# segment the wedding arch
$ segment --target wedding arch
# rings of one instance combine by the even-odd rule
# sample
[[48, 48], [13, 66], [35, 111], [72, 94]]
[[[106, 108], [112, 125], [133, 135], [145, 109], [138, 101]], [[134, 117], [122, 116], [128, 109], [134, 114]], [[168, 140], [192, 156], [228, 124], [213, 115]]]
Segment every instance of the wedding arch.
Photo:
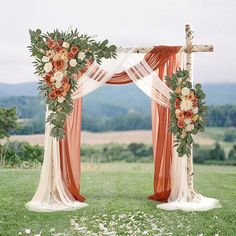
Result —
[[[69, 52], [70, 42], [76, 42], [71, 38], [76, 38], [77, 32], [72, 32], [69, 37], [65, 34], [57, 33], [44, 35], [40, 39], [41, 31], [32, 32], [34, 46], [30, 47], [33, 56], [39, 55], [35, 62], [39, 75], [44, 78], [39, 85], [44, 95], [49, 97], [47, 101], [45, 136], [44, 159], [38, 188], [31, 201], [26, 204], [27, 209], [34, 211], [46, 212], [74, 210], [88, 206], [84, 202], [85, 198], [80, 194], [80, 144], [82, 105], [82, 97], [88, 94], [106, 83], [111, 84], [125, 84], [133, 82], [152, 100], [152, 130], [154, 165], [154, 194], [147, 198], [161, 202], [156, 208], [169, 210], [204, 211], [220, 207], [219, 201], [215, 199], [204, 197], [195, 190], [193, 184], [192, 135], [196, 123], [203, 126], [199, 113], [200, 107], [196, 106], [185, 112], [187, 118], [184, 124], [182, 118], [178, 120], [178, 127], [188, 127], [181, 134], [177, 133], [177, 128], [173, 126], [174, 133], [169, 132], [172, 119], [176, 119], [175, 115], [180, 116], [176, 108], [181, 106], [173, 103], [173, 99], [178, 100], [178, 93], [190, 97], [191, 102], [185, 101], [185, 106], [193, 105], [198, 93], [199, 97], [198, 105], [200, 106], [200, 98], [204, 95], [198, 85], [198, 91], [194, 96], [194, 90], [191, 90], [192, 74], [192, 53], [199, 52], [213, 52], [213, 45], [193, 45], [193, 31], [190, 25], [186, 25], [186, 46], [156, 46], [149, 48], [117, 48], [113, 46], [108, 47], [106, 40], [95, 45], [94, 41], [89, 41], [86, 35], [80, 37], [80, 46], [72, 46]], [[84, 62], [85, 55], [92, 57], [92, 52], [86, 42], [90, 42], [97, 54], [97, 60]], [[175, 90], [164, 80], [165, 76], [169, 77], [169, 82], [176, 80], [177, 86]], [[180, 140], [177, 145], [173, 145], [177, 136]], [[46, 37], [47, 46], [43, 46], [43, 41]], [[85, 47], [84, 51], [79, 52], [79, 47]], [[47, 38], [54, 36], [53, 40]], [[180, 87], [177, 83], [185, 85]], [[59, 70], [53, 71], [53, 67]], [[190, 135], [185, 139], [186, 134]], [[70, 78], [74, 76], [74, 80]], [[59, 126], [63, 125], [63, 129]]]

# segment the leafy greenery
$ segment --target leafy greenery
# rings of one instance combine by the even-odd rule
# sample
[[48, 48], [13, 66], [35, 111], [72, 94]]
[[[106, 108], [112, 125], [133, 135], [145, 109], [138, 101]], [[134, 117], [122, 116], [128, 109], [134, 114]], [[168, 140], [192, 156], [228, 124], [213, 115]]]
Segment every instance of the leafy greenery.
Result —
[[200, 212], [164, 211], [156, 208], [156, 202], [147, 200], [147, 197], [153, 193], [153, 163], [121, 163], [91, 164], [85, 163], [82, 165], [81, 188], [82, 193], [86, 198], [86, 202], [89, 206], [80, 210], [69, 212], [41, 213], [28, 211], [24, 206], [32, 197], [37, 187], [40, 175], [40, 170], [12, 170], [0, 169], [0, 210], [0, 235], [6, 236], [19, 235], [19, 231], [25, 236], [25, 229], [31, 229], [31, 235], [41, 234], [46, 236], [55, 234], [86, 235], [81, 232], [80, 234], [71, 224], [71, 219], [75, 219], [81, 227], [85, 227], [96, 234], [100, 233], [99, 223], [103, 223], [111, 232], [112, 222], [115, 230], [119, 236], [125, 236], [132, 235], [133, 227], [128, 234], [127, 226], [139, 225], [140, 233], [134, 234], [138, 236], [143, 235], [143, 232], [149, 230], [147, 235], [153, 235], [153, 231], [156, 227], [160, 231], [156, 234], [184, 236], [189, 235], [220, 235], [231, 236], [235, 235], [236, 229], [236, 207], [235, 203], [236, 195], [235, 189], [236, 173], [236, 167], [224, 166], [211, 166], [197, 165], [194, 169], [194, 180], [196, 189], [205, 196], [212, 197], [219, 199], [223, 207], [222, 208], [205, 212]]
[[[99, 65], [102, 58], [116, 58], [116, 45], [108, 45], [108, 40], [97, 42], [90, 36], [83, 34], [81, 35], [77, 30], [72, 30], [68, 33], [56, 30], [52, 33], [48, 33], [43, 34], [40, 29], [34, 30], [29, 30], [31, 41], [31, 45], [28, 47], [32, 57], [36, 57], [33, 63], [36, 69], [35, 74], [40, 77], [38, 87], [40, 95], [48, 106], [50, 114], [47, 118], [47, 122], [53, 125], [50, 135], [58, 139], [62, 139], [64, 136], [64, 121], [68, 115], [72, 112], [73, 108], [72, 93], [76, 90], [77, 86], [76, 78], [85, 71], [87, 66], [95, 60]], [[60, 77], [54, 77], [59, 71]]]
[[[206, 123], [205, 116], [206, 111], [207, 113], [207, 107], [203, 101], [205, 94], [202, 89], [200, 84], [196, 84], [193, 90], [192, 85], [189, 78], [189, 72], [186, 70], [182, 70], [180, 69], [170, 77], [167, 75], [165, 79], [168, 86], [172, 89], [170, 102], [171, 106], [171, 118], [170, 131], [174, 134], [175, 138], [174, 143], [175, 141], [174, 147], [177, 147], [178, 156], [182, 157], [184, 155], [190, 156], [191, 152], [191, 148], [193, 141], [192, 134], [197, 134], [199, 131], [202, 132], [204, 131]], [[185, 101], [192, 105], [187, 108], [182, 109], [181, 104]], [[183, 90], [187, 91], [186, 95]], [[192, 111], [197, 108], [196, 112]], [[188, 123], [185, 121], [188, 120]]]
[[14, 108], [0, 108], [0, 139], [2, 139], [9, 136], [9, 132], [13, 129], [16, 129], [18, 127], [17, 122], [16, 109]]

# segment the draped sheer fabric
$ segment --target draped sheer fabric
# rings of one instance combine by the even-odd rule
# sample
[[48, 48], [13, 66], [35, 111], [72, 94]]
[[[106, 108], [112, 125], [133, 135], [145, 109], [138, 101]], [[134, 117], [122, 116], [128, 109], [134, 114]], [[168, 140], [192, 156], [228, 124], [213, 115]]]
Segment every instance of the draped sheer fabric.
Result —
[[[86, 72], [78, 79], [77, 88], [73, 95], [74, 103], [74, 109], [70, 116], [68, 116], [65, 122], [66, 137], [59, 142], [54, 138], [50, 136], [51, 125], [46, 124], [45, 137], [45, 151], [40, 180], [37, 190], [32, 200], [26, 204], [27, 208], [34, 211], [50, 211], [73, 210], [88, 206], [82, 202], [86, 199], [80, 194], [80, 141], [81, 129], [82, 97], [92, 92], [106, 83], [113, 84], [123, 84], [134, 82], [152, 101], [152, 123], [154, 166], [154, 194], [149, 199], [170, 203], [156, 205], [159, 208], [169, 210], [178, 209], [187, 210], [192, 209], [197, 210], [208, 209], [219, 207], [218, 200], [206, 198], [200, 195], [197, 203], [194, 199], [193, 204], [187, 202], [188, 198], [186, 163], [186, 157], [180, 158], [173, 146], [173, 135], [168, 131], [170, 123], [170, 106], [169, 102], [171, 90], [167, 86], [163, 80], [165, 75], [171, 75], [179, 67], [184, 67], [185, 63], [184, 54], [179, 52], [181, 47], [158, 46], [145, 55], [134, 53], [132, 48], [118, 50], [118, 54], [116, 59], [103, 59], [101, 66], [95, 62], [90, 65]], [[45, 116], [49, 116], [49, 111], [47, 111]]]
[[[47, 123], [45, 126], [45, 141], [44, 156], [44, 160], [41, 172], [39, 184], [36, 192], [33, 197], [31, 201], [26, 204], [26, 206], [29, 210], [41, 212], [64, 211], [73, 210], [77, 210], [88, 205], [79, 201], [76, 201], [67, 188], [63, 180], [61, 172], [60, 154], [59, 145], [58, 141], [54, 138], [50, 136], [50, 133], [52, 126]], [[46, 118], [49, 114], [48, 108], [46, 112]]]

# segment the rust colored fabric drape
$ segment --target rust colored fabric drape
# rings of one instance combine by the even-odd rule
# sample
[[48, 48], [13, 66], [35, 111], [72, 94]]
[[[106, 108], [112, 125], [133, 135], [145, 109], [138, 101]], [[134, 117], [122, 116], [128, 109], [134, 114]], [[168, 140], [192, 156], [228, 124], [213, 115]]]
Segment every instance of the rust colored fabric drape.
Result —
[[[154, 194], [148, 197], [148, 199], [163, 202], [167, 202], [171, 191], [171, 172], [172, 150], [173, 144], [172, 135], [169, 131], [170, 121], [170, 110], [161, 106], [153, 101], [152, 104], [152, 132], [153, 144], [154, 166]], [[177, 66], [176, 63], [176, 53], [178, 52], [173, 52], [169, 57], [168, 61], [161, 65], [158, 69], [159, 78], [163, 80], [165, 71], [169, 77], [173, 73]]]
[[[168, 61], [171, 57], [173, 55], [177, 53], [178, 53], [181, 48], [181, 46], [166, 46], [160, 45], [162, 46], [155, 46], [151, 51], [146, 54], [144, 58], [147, 63], [151, 68], [151, 69], [155, 71], [156, 70]], [[133, 81], [128, 77], [128, 75], [124, 70], [123, 72], [117, 73], [106, 83], [111, 84], [118, 85], [123, 84], [127, 84]]]
[[64, 182], [68, 190], [75, 199], [82, 202], [86, 199], [80, 194], [80, 150], [81, 129], [82, 107], [82, 98], [78, 98], [80, 99], [74, 100], [74, 107], [73, 111], [70, 116], [66, 120], [64, 126], [65, 131], [66, 135], [64, 139], [59, 143], [60, 149], [60, 161], [62, 176]]

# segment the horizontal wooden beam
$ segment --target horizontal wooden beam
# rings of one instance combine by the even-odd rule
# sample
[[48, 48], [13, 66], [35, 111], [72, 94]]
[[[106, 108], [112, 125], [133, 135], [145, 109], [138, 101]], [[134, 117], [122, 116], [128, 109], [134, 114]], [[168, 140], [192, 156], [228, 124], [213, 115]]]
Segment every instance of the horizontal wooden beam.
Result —
[[[214, 48], [213, 45], [193, 45], [192, 47], [188, 48], [185, 46], [182, 47], [180, 51], [188, 53], [197, 52], [213, 52]], [[132, 48], [134, 49], [134, 53], [147, 53], [153, 49], [155, 47], [138, 47], [136, 48]]]

